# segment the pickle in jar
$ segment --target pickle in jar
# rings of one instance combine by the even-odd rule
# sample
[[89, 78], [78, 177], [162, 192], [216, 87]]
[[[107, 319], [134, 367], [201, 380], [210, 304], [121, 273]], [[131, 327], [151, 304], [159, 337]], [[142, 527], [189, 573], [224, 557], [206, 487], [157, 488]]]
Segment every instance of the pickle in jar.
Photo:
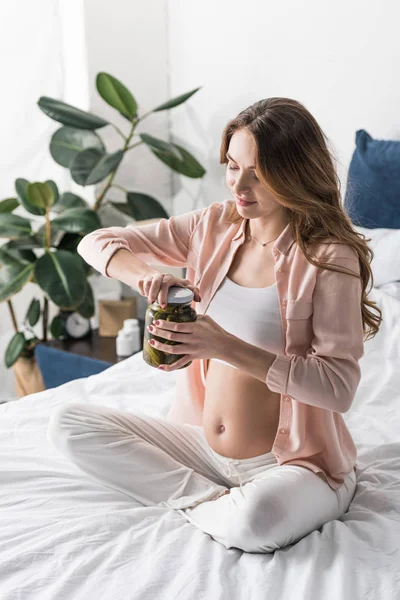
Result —
[[[156, 320], [163, 320], [171, 322], [194, 322], [197, 318], [197, 313], [191, 306], [194, 296], [193, 292], [189, 289], [177, 286], [171, 286], [168, 293], [167, 307], [161, 308], [157, 301], [149, 305], [146, 311], [143, 347], [143, 358], [149, 365], [158, 368], [161, 364], [171, 365], [185, 355], [183, 354], [173, 354], [162, 351], [149, 344], [150, 339], [154, 339], [159, 341], [165, 345], [177, 345], [182, 343], [180, 342], [160, 337], [150, 333], [146, 327]], [[179, 368], [185, 368], [190, 365], [191, 361]]]

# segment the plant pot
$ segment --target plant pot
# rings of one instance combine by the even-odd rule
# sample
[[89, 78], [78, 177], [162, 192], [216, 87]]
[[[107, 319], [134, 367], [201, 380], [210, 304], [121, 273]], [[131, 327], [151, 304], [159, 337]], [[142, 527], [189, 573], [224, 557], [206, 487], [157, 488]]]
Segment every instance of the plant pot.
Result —
[[29, 394], [46, 390], [40, 370], [34, 356], [31, 358], [27, 358], [21, 357], [14, 363], [13, 368], [15, 379], [15, 384], [17, 396], [20, 398]]

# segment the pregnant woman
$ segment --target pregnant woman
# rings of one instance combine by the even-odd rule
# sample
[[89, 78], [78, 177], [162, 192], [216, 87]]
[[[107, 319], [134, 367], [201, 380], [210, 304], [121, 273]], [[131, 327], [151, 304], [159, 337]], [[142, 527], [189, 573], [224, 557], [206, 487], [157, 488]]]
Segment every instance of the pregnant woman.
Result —
[[[164, 371], [176, 371], [176, 397], [166, 419], [139, 412], [119, 411], [96, 405], [74, 402], [56, 409], [50, 417], [48, 438], [89, 476], [150, 506], [163, 506], [178, 511], [185, 519], [226, 547], [252, 552], [272, 552], [295, 542], [331, 520], [340, 518], [348, 509], [356, 488], [356, 448], [342, 415], [350, 408], [360, 380], [364, 338], [376, 335], [382, 318], [380, 309], [368, 298], [367, 287], [372, 278], [370, 263], [372, 256], [365, 237], [356, 231], [341, 205], [340, 186], [324, 133], [304, 105], [290, 98], [268, 98], [251, 105], [226, 125], [222, 138], [220, 162], [227, 165], [226, 184], [234, 198], [150, 224], [100, 229], [84, 236], [77, 250], [98, 271], [134, 287], [151, 302], [165, 303], [170, 285], [181, 285], [193, 290], [198, 318], [194, 323], [154, 322], [150, 330], [155, 336], [181, 342], [173, 347], [155, 339], [155, 349], [185, 355]], [[150, 262], [187, 268], [185, 280], [151, 269]]]

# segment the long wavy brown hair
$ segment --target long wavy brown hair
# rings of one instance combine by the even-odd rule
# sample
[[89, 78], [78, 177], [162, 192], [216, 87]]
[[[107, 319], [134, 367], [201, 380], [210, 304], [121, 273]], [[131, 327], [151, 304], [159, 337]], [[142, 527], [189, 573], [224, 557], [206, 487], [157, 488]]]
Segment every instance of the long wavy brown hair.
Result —
[[[342, 207], [341, 196], [341, 183], [334, 166], [335, 156], [328, 139], [315, 119], [299, 101], [283, 97], [271, 97], [257, 102], [242, 111], [227, 124], [223, 132], [220, 153], [220, 164], [227, 164], [230, 139], [235, 131], [245, 128], [253, 137], [257, 147], [255, 164], [257, 177], [282, 206], [290, 223], [293, 236], [308, 261], [319, 268], [342, 272], [360, 278], [362, 282], [362, 293], [361, 306], [365, 340], [373, 338], [378, 331], [382, 320], [382, 312], [377, 303], [367, 297], [373, 286], [373, 274], [370, 266], [374, 253], [367, 243], [372, 240], [354, 229], [352, 221]], [[320, 262], [313, 255], [313, 249], [322, 243], [332, 243], [332, 237], [337, 239], [336, 243], [346, 243], [358, 253], [360, 264], [360, 275], [339, 266]], [[227, 219], [229, 223], [236, 223], [243, 218], [238, 212], [234, 203]]]

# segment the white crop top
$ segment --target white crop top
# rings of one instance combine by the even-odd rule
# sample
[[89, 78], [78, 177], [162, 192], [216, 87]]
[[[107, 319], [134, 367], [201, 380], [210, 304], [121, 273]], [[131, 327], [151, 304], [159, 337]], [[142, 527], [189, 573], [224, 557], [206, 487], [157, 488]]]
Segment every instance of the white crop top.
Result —
[[[242, 286], [234, 282], [226, 276], [208, 306], [206, 313], [220, 325], [225, 330], [248, 343], [278, 355], [284, 355], [284, 346], [279, 301], [276, 284], [263, 288], [251, 288]], [[212, 360], [237, 368], [223, 360], [213, 358]]]

